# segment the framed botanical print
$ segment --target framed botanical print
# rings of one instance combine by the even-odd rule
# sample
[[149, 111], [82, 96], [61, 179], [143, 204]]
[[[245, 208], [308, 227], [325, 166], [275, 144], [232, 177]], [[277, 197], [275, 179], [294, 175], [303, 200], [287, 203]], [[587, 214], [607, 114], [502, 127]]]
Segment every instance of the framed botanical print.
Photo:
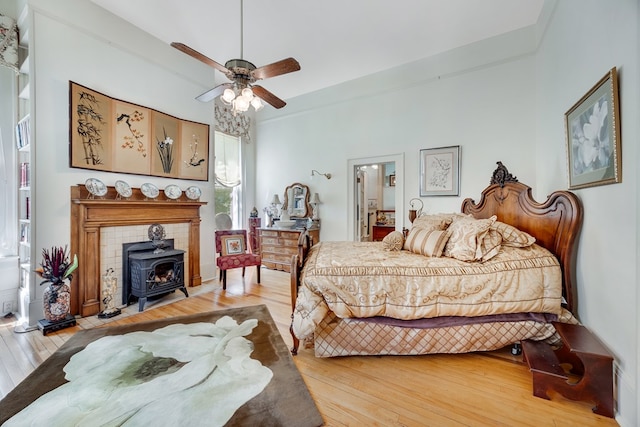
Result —
[[569, 190], [621, 182], [621, 150], [618, 87], [616, 67], [614, 67], [569, 110], [565, 114], [566, 143], [568, 166]]
[[460, 146], [444, 147], [420, 150], [420, 196], [459, 196], [460, 157]]

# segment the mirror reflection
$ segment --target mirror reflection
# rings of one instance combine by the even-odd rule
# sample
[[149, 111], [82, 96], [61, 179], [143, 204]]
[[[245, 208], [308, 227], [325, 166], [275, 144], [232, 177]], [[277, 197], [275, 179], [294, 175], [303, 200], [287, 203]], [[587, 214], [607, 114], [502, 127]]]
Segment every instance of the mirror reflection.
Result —
[[286, 188], [284, 194], [283, 211], [287, 211], [291, 218], [304, 218], [308, 216], [311, 211], [309, 203], [310, 196], [308, 186], [298, 183], [294, 183], [287, 187]]

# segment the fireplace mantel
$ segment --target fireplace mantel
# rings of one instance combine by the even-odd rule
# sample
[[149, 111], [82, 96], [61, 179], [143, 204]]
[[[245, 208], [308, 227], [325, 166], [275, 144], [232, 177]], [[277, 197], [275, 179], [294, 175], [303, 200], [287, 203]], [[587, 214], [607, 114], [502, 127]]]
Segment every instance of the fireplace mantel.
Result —
[[189, 269], [189, 286], [199, 286], [202, 282], [200, 271], [200, 217], [199, 208], [207, 202], [187, 200], [184, 195], [179, 200], [168, 200], [161, 197], [149, 201], [138, 189], [133, 189], [133, 195], [127, 199], [117, 199], [117, 193], [113, 187], [108, 187], [108, 193], [102, 198], [91, 198], [83, 185], [71, 186], [71, 230], [70, 253], [78, 256], [79, 266], [73, 277], [71, 297], [71, 313], [86, 316], [94, 315], [100, 312], [100, 228], [107, 227], [141, 225], [149, 225], [153, 223], [189, 223], [188, 263]]

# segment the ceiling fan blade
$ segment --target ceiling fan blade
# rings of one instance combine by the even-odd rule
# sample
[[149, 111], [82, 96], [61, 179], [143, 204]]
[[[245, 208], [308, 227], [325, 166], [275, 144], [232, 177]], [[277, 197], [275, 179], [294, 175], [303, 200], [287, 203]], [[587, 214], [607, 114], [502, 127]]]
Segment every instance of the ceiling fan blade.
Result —
[[269, 91], [260, 86], [254, 85], [250, 88], [252, 88], [254, 95], [257, 96], [277, 109], [283, 108], [287, 103], [279, 98]]
[[223, 93], [225, 89], [232, 87], [232, 83], [225, 83], [217, 86], [207, 91], [196, 97], [196, 99], [202, 102], [208, 102], [219, 96]]
[[255, 80], [259, 80], [268, 78], [297, 71], [301, 69], [298, 61], [293, 58], [287, 58], [255, 69], [250, 73]]
[[182, 43], [176, 42], [172, 42], [171, 46], [192, 57], [202, 62], [215, 68], [225, 74], [225, 75], [231, 73], [227, 68], [215, 61]]

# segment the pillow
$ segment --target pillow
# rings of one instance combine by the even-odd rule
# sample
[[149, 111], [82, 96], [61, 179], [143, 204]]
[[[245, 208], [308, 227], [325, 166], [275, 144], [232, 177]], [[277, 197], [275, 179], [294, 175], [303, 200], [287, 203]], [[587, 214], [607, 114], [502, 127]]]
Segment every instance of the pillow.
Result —
[[236, 255], [243, 254], [247, 251], [244, 246], [244, 235], [234, 234], [232, 235], [224, 235], [220, 236], [220, 240], [222, 245], [221, 254], [223, 256]]
[[470, 217], [464, 218], [465, 217], [456, 218], [453, 223], [449, 226], [448, 230], [451, 231], [451, 236], [444, 250], [444, 255], [450, 257], [463, 261], [476, 261], [482, 259], [482, 250], [479, 245], [496, 219], [495, 215], [487, 219], [475, 219]]
[[415, 253], [431, 257], [440, 257], [451, 234], [449, 230], [426, 229], [418, 227], [413, 227], [409, 233], [404, 244], [404, 249], [408, 250]]
[[496, 230], [502, 235], [502, 245], [514, 247], [527, 247], [532, 245], [536, 240], [533, 236], [510, 225], [499, 221], [495, 221], [491, 228]]
[[387, 235], [382, 239], [384, 249], [388, 251], [398, 251], [402, 249], [404, 244], [404, 236], [402, 232], [398, 231], [393, 231]]
[[500, 252], [502, 240], [502, 235], [496, 230], [491, 226], [486, 234], [478, 246], [476, 256], [476, 258], [483, 262], [487, 261], [495, 256]]
[[412, 224], [412, 228], [421, 228], [429, 230], [444, 230], [450, 225], [453, 220], [454, 214], [438, 214], [436, 215], [423, 215], [415, 219]]

